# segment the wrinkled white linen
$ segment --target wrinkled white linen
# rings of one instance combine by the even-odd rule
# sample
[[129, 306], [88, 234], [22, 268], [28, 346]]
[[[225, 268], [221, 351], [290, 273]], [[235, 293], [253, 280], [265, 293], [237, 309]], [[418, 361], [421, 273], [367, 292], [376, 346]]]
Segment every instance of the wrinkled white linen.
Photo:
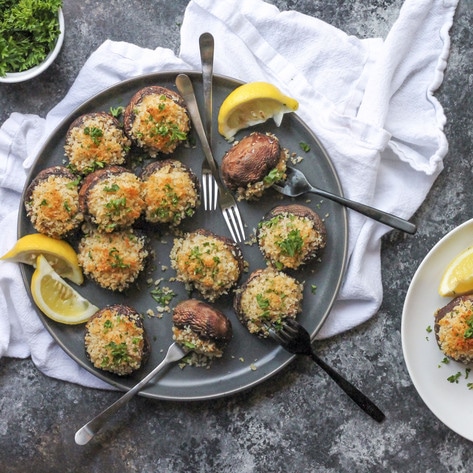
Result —
[[[300, 102], [298, 113], [320, 139], [327, 150], [338, 173], [345, 195], [408, 219], [420, 205], [441, 170], [448, 145], [443, 131], [445, 120], [442, 107], [433, 95], [442, 81], [449, 50], [449, 31], [458, 0], [407, 0], [386, 39], [377, 38], [359, 39], [315, 18], [292, 11], [279, 11], [276, 7], [259, 0], [192, 0], [187, 7], [181, 30], [181, 48], [178, 58], [168, 49], [143, 49], [129, 43], [106, 41], [91, 55], [65, 98], [44, 118], [13, 113], [0, 129], [0, 222], [5, 237], [0, 240], [0, 254], [5, 253], [16, 241], [17, 213], [26, 173], [42, 144], [63, 118], [91, 96], [124, 79], [156, 71], [201, 70], [197, 38], [206, 30], [214, 35], [216, 47], [214, 72], [246, 81], [263, 80], [271, 82]], [[80, 367], [59, 348], [36, 316], [22, 283], [18, 266], [0, 261], [0, 356], [31, 357], [40, 370], [50, 376], [88, 386], [104, 388], [109, 386]], [[381, 238], [390, 228], [349, 211], [349, 258], [346, 276], [334, 308], [317, 337], [325, 338], [347, 330], [367, 320], [375, 314], [382, 301], [380, 258]]]

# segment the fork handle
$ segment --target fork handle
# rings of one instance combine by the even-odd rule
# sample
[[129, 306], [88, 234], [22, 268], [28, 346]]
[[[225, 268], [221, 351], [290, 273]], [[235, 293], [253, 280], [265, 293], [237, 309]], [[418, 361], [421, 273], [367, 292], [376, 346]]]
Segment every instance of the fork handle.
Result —
[[385, 419], [385, 415], [370, 399], [336, 371], [332, 367], [328, 365], [314, 353], [312, 352], [310, 356], [314, 362], [318, 364], [337, 384], [358, 406], [375, 420], [380, 423]]
[[354, 201], [321, 189], [311, 186], [309, 192], [325, 197], [358, 212], [359, 213], [393, 228], [403, 231], [410, 234], [415, 234], [417, 229], [416, 225], [406, 220], [389, 213], [362, 203]]
[[213, 176], [220, 190], [222, 186], [217, 164], [212, 153], [204, 128], [197, 103], [192, 83], [189, 77], [185, 74], [179, 74], [176, 79], [176, 85], [180, 93], [183, 97], [186, 103], [189, 114], [202, 146], [205, 157], [210, 167]]
[[202, 68], [202, 75], [205, 111], [204, 116], [204, 121], [205, 129], [209, 145], [212, 145], [212, 109], [213, 95], [212, 91], [214, 50], [214, 38], [210, 33], [206, 32], [199, 37], [199, 43]]

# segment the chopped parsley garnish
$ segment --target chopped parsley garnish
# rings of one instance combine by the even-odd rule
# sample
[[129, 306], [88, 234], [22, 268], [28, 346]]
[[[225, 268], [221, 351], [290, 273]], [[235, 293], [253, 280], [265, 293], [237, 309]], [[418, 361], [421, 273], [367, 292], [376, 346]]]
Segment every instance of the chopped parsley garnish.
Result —
[[163, 306], [167, 306], [172, 300], [176, 295], [170, 288], [165, 287], [161, 288], [162, 287], [158, 287], [150, 291], [150, 294], [155, 301], [160, 305]]
[[106, 329], [111, 329], [113, 326], [113, 324], [111, 320], [106, 320], [103, 325], [104, 325], [105, 330]]
[[120, 255], [118, 250], [116, 248], [112, 248], [109, 252], [109, 254], [112, 258], [113, 260], [111, 264], [112, 268], [119, 268], [123, 269], [131, 267], [130, 266], [130, 264], [125, 263]]
[[126, 198], [124, 197], [120, 197], [122, 198], [113, 199], [108, 202], [105, 206], [110, 212], [112, 214], [117, 214], [121, 212], [125, 207], [126, 209]]
[[123, 106], [119, 106], [117, 107], [110, 107], [110, 113], [113, 117], [117, 118], [120, 117], [124, 110], [124, 108]]
[[292, 229], [288, 234], [286, 238], [280, 242], [277, 242], [283, 253], [291, 257], [292, 257], [300, 253], [303, 247], [303, 239], [298, 229]]
[[304, 142], [300, 142], [299, 145], [302, 150], [307, 153], [308, 152], [311, 150], [310, 146], [306, 143]]
[[256, 297], [257, 302], [258, 306], [262, 309], [266, 309], [268, 308], [270, 304], [268, 299], [266, 298], [261, 294], [257, 294]]
[[461, 376], [461, 372], [457, 372], [457, 373], [448, 377], [447, 380], [451, 383], [457, 383], [457, 385], [459, 381], [458, 381]]
[[103, 132], [100, 128], [94, 127], [85, 127], [84, 130], [84, 134], [91, 137], [91, 138], [93, 142], [97, 147], [99, 145], [103, 136]]
[[126, 342], [118, 343], [118, 344], [112, 341], [106, 345], [106, 348], [109, 348], [113, 359], [113, 364], [117, 365], [123, 362], [129, 362], [129, 355], [127, 349]]
[[107, 192], [115, 192], [119, 190], [120, 188], [118, 184], [114, 183], [110, 186], [104, 186], [104, 191]]
[[284, 175], [284, 173], [280, 171], [276, 168], [273, 168], [263, 179], [264, 184], [270, 185], [283, 179]]
[[77, 178], [67, 184], [66, 187], [69, 189], [73, 189], [79, 185], [82, 178], [78, 177]]
[[473, 338], [473, 316], [470, 316], [466, 321], [466, 325], [467, 323], [468, 327], [465, 331], [463, 337], [467, 339], [472, 338]]

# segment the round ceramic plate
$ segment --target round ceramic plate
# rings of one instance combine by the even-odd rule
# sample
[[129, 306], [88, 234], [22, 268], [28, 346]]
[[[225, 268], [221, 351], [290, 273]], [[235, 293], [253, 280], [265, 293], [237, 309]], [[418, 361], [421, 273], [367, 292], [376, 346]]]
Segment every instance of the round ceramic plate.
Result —
[[[233, 313], [231, 295], [218, 300], [214, 305], [230, 318], [234, 331], [234, 336], [223, 357], [213, 362], [210, 369], [188, 366], [183, 369], [176, 365], [142, 391], [142, 395], [154, 398], [176, 400], [197, 400], [224, 396], [247, 389], [268, 378], [294, 358], [270, 340], [262, 340], [248, 333]], [[305, 283], [303, 309], [299, 320], [313, 336], [318, 331], [333, 305], [344, 274], [347, 246], [347, 222], [345, 209], [332, 202], [307, 196], [298, 199], [315, 209], [325, 221], [329, 241], [320, 260], [293, 275]], [[66, 326], [51, 321], [38, 311], [43, 323], [62, 348], [74, 359], [88, 370], [119, 389], [127, 389], [136, 384], [140, 379], [163, 359], [165, 351], [172, 342], [171, 313], [165, 312], [161, 318], [145, 316], [145, 324], [152, 346], [152, 354], [147, 365], [129, 377], [119, 377], [94, 368], [86, 358], [84, 350], [84, 326]], [[125, 303], [133, 306], [144, 315], [150, 310], [156, 311], [156, 303], [151, 296], [148, 281], [162, 279], [161, 287], [170, 287], [176, 294], [171, 303], [171, 307], [190, 296], [181, 283], [169, 280], [176, 274], [170, 267], [169, 253], [173, 243], [172, 235], [160, 235], [148, 230], [156, 255], [154, 273], [142, 275], [134, 286], [122, 294], [101, 289], [89, 280], [76, 289], [99, 307], [113, 303]], [[145, 86], [160, 85], [174, 90], [177, 73], [154, 74], [128, 80], [110, 88], [89, 100], [67, 118], [53, 133], [39, 154], [31, 171], [27, 183], [43, 168], [65, 162], [63, 146], [66, 132], [71, 122], [79, 115], [94, 111], [107, 111], [112, 107], [125, 106], [134, 93]], [[291, 152], [304, 157], [298, 168], [305, 172], [313, 183], [330, 191], [341, 194], [340, 184], [330, 160], [317, 139], [295, 114], [286, 114], [279, 129], [272, 121], [251, 129], [275, 133], [281, 144]], [[245, 223], [248, 242], [262, 216], [277, 204], [292, 201], [271, 190], [259, 202], [238, 204]], [[220, 211], [204, 211], [203, 205], [192, 219], [182, 222], [181, 229], [186, 232], [205, 227], [218, 234], [230, 236]], [[196, 147], [181, 146], [172, 156], [187, 163], [200, 178], [203, 154], [195, 136]], [[225, 77], [216, 76], [214, 83], [214, 118], [225, 97], [241, 83]], [[242, 244], [241, 248], [250, 270], [242, 277], [242, 283], [251, 271], [266, 266], [256, 244]], [[215, 132], [213, 144], [215, 157], [218, 162], [230, 145]], [[19, 237], [34, 231], [22, 207], [19, 218]], [[201, 104], [202, 82], [200, 73], [188, 73], [193, 82], [197, 98]], [[32, 268], [24, 265], [22, 269], [25, 286], [29, 290]], [[301, 150], [301, 141], [312, 149], [307, 153]], [[239, 132], [236, 138], [249, 134], [250, 130]]]
[[445, 363], [445, 357], [438, 347], [433, 330], [435, 311], [448, 303], [452, 299], [439, 296], [437, 290], [443, 273], [450, 262], [456, 255], [473, 244], [473, 220], [469, 220], [446, 235], [429, 252], [414, 275], [405, 300], [402, 318], [402, 342], [405, 361], [413, 383], [422, 399], [437, 418], [454, 431], [469, 440], [473, 440], [473, 413], [471, 401], [473, 394], [470, 388], [473, 381], [473, 372], [469, 373], [470, 366], [452, 361]]

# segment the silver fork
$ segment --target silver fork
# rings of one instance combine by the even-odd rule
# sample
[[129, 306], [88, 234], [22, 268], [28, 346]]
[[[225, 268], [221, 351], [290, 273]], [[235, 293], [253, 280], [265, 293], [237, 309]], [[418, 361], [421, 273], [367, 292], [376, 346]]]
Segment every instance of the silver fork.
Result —
[[231, 235], [235, 242], [242, 242], [245, 238], [245, 234], [244, 227], [236, 201], [232, 194], [224, 185], [221, 181], [217, 165], [208, 142], [200, 115], [192, 83], [189, 77], [185, 74], [179, 74], [176, 79], [176, 85], [180, 93], [183, 97], [185, 101], [195, 129], [202, 145], [203, 151], [211, 170], [213, 176], [218, 186], [219, 194], [219, 204], [224, 218]]
[[306, 329], [295, 320], [287, 318], [280, 327], [269, 327], [269, 335], [287, 351], [293, 354], [308, 356], [324, 370], [352, 400], [363, 410], [378, 422], [382, 422], [385, 418], [384, 413], [365, 395], [347, 380], [315, 354], [312, 348], [310, 336]]
[[75, 435], [75, 442], [79, 445], [84, 445], [88, 443], [102, 427], [109, 418], [113, 415], [136, 394], [146, 385], [162, 370], [168, 365], [181, 359], [187, 354], [178, 344], [174, 342], [170, 346], [163, 361], [159, 364], [146, 376], [138, 383], [107, 408], [78, 430]]
[[284, 195], [292, 197], [297, 197], [307, 192], [316, 194], [320, 196], [325, 197], [384, 224], [396, 229], [412, 234], [416, 233], [416, 226], [412, 223], [394, 215], [358, 202], [353, 201], [346, 198], [318, 188], [309, 183], [305, 175], [300, 170], [288, 166], [286, 170], [286, 181], [273, 184], [273, 188]]
[[[212, 142], [212, 120], [213, 94], [212, 89], [214, 46], [214, 37], [209, 33], [203, 33], [199, 39], [200, 54], [201, 58], [204, 101], [204, 121], [207, 139], [211, 147]], [[204, 209], [212, 211], [216, 209], [218, 193], [218, 186], [213, 176], [209, 165], [206, 158], [202, 163], [202, 189], [204, 204]]]

